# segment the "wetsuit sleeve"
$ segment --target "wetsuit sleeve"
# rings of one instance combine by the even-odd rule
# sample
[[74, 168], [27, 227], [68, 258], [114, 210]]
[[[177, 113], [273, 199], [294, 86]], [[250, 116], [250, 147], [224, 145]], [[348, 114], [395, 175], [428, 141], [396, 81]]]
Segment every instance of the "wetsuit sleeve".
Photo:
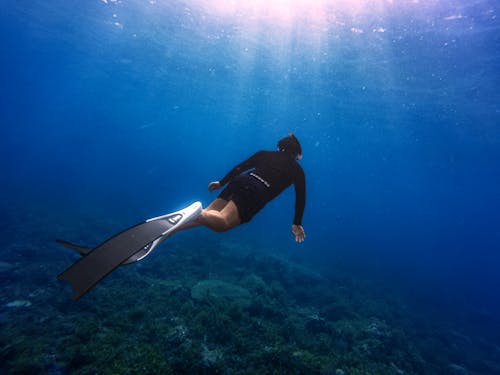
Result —
[[294, 185], [296, 197], [295, 204], [295, 214], [293, 224], [298, 225], [302, 225], [302, 219], [305, 206], [306, 192], [305, 173], [304, 175], [303, 169], [299, 167], [294, 181]]
[[235, 177], [240, 174], [246, 171], [255, 167], [257, 162], [261, 158], [262, 154], [262, 151], [259, 151], [246, 160], [241, 163], [233, 168], [220, 182], [221, 186], [225, 185]]

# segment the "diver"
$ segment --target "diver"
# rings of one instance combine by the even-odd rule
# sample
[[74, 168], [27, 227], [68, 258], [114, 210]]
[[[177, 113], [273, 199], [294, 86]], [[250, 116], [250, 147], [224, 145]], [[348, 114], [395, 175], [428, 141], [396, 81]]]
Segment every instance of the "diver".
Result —
[[291, 133], [277, 143], [278, 151], [259, 151], [252, 156], [235, 167], [221, 180], [212, 182], [208, 186], [208, 191], [215, 191], [228, 184], [217, 198], [206, 207], [197, 218], [185, 224], [173, 232], [176, 232], [202, 225], [218, 232], [228, 231], [243, 223], [249, 222], [265, 205], [288, 187], [293, 184], [295, 189], [295, 213], [291, 230], [297, 242], [303, 242], [305, 238], [305, 232], [302, 226], [302, 220], [305, 203], [306, 188], [304, 171], [297, 161], [302, 160], [302, 150], [298, 139]]
[[209, 183], [208, 190], [213, 191], [227, 186], [207, 208], [203, 209], [200, 202], [195, 202], [182, 210], [149, 219], [117, 234], [95, 247], [82, 246], [63, 240], [57, 240], [60, 244], [78, 251], [82, 257], [59, 275], [57, 279], [68, 281], [73, 287], [73, 299], [77, 300], [115, 269], [120, 266], [140, 261], [150, 254], [157, 246], [174, 233], [198, 226], [205, 226], [217, 232], [223, 232], [247, 222], [268, 203], [293, 183], [295, 190], [295, 213], [292, 226], [292, 232], [297, 242], [302, 243], [306, 237], [302, 224], [306, 192], [304, 171], [298, 162], [302, 157], [302, 151], [299, 141], [292, 133], [278, 142], [278, 151], [260, 151], [235, 167], [221, 180]]

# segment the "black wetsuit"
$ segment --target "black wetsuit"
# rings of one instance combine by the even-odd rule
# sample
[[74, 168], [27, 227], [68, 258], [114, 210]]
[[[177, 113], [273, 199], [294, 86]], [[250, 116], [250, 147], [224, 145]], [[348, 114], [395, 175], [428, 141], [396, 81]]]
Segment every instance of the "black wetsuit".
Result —
[[305, 202], [305, 176], [302, 168], [292, 155], [283, 151], [260, 151], [232, 169], [220, 182], [223, 187], [229, 181], [229, 185], [220, 193], [219, 198], [233, 201], [238, 208], [239, 215], [242, 223], [247, 222], [270, 201], [293, 183], [296, 192], [294, 224], [301, 225]]

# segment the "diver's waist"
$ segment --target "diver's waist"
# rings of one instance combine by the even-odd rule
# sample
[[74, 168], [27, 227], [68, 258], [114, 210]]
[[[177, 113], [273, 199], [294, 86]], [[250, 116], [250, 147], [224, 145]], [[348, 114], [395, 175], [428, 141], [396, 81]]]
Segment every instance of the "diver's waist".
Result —
[[250, 172], [249, 175], [253, 177], [262, 183], [267, 187], [269, 188], [271, 185], [264, 179], [255, 173], [254, 172]]

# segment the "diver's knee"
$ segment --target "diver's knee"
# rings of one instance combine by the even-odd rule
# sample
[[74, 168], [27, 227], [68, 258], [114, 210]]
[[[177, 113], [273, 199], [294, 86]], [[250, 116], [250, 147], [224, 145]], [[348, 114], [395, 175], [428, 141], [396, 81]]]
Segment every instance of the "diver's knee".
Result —
[[226, 218], [227, 219], [224, 219], [222, 223], [220, 223], [216, 229], [217, 232], [221, 233], [226, 232], [234, 228], [236, 225]]
[[226, 216], [219, 213], [212, 212], [209, 210], [203, 210], [198, 219], [201, 224], [206, 226], [218, 233], [222, 233], [230, 230], [235, 227], [238, 223]]
[[225, 222], [217, 227], [216, 230], [219, 233], [223, 233], [228, 231], [233, 228], [226, 220]]

